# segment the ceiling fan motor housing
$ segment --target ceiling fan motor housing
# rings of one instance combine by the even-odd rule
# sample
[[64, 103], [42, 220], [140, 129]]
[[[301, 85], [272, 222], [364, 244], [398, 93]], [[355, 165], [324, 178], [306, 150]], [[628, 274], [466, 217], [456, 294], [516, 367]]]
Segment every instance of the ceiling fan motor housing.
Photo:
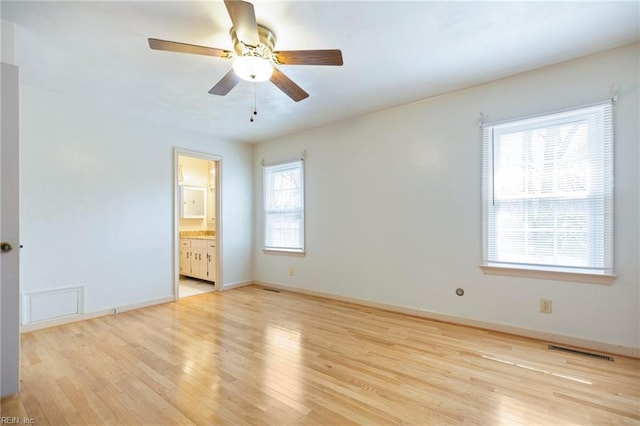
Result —
[[234, 47], [235, 53], [239, 56], [257, 56], [275, 63], [278, 63], [276, 57], [273, 52], [277, 40], [274, 33], [268, 28], [259, 24], [257, 26], [260, 43], [256, 47], [245, 43], [239, 39], [234, 26], [230, 30], [230, 34]]

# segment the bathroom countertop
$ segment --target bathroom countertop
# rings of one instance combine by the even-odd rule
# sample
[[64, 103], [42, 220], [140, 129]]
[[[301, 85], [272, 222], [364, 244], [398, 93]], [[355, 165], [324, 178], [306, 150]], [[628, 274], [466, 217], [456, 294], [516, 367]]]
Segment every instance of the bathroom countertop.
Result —
[[182, 239], [200, 239], [215, 240], [214, 231], [208, 230], [198, 230], [194, 231], [180, 231], [178, 236]]

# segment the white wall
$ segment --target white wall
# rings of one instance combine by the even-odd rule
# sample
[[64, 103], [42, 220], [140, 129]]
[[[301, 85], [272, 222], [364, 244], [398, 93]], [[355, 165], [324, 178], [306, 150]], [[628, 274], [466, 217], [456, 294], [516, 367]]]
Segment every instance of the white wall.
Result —
[[[257, 145], [253, 157], [256, 216], [254, 272], [258, 281], [491, 323], [616, 345], [640, 348], [638, 240], [639, 230], [638, 116], [638, 45], [636, 44], [419, 102]], [[615, 244], [617, 280], [611, 285], [593, 284], [486, 275], [478, 268], [481, 260], [481, 133], [477, 123], [481, 111], [489, 121], [517, 117], [610, 98], [612, 84], [617, 82], [620, 88], [615, 113], [616, 152], [615, 167], [616, 183]], [[306, 150], [306, 257], [265, 254], [261, 251], [261, 161], [273, 162], [297, 157], [302, 150]], [[552, 315], [539, 313], [539, 298], [553, 299]], [[467, 292], [462, 298], [453, 293], [458, 286]], [[289, 264], [295, 267], [294, 277], [286, 276]]]
[[10, 64], [14, 64], [15, 58], [15, 25], [7, 21], [0, 20], [0, 57], [1, 61]]
[[251, 250], [252, 240], [252, 192], [251, 146], [220, 141], [208, 136], [76, 102], [63, 96], [26, 86], [21, 86], [21, 220], [23, 249], [21, 253], [21, 293], [78, 285], [85, 285], [85, 312], [91, 312], [161, 299], [173, 295], [173, 147], [222, 156], [222, 286], [252, 280]]

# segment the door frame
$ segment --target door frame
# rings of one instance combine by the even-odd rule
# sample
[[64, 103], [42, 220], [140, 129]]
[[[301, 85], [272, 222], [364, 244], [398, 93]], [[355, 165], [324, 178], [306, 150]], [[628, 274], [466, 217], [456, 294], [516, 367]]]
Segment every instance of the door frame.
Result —
[[222, 188], [223, 160], [222, 156], [209, 153], [182, 148], [174, 147], [173, 152], [173, 252], [173, 272], [174, 300], [179, 301], [179, 264], [180, 256], [179, 252], [180, 246], [179, 228], [180, 218], [180, 213], [179, 156], [183, 156], [216, 162], [215, 184], [215, 228], [216, 246], [215, 250], [216, 262], [215, 284], [214, 291], [222, 291], [222, 279], [223, 275], [222, 260], [222, 217], [221, 213], [222, 209]]

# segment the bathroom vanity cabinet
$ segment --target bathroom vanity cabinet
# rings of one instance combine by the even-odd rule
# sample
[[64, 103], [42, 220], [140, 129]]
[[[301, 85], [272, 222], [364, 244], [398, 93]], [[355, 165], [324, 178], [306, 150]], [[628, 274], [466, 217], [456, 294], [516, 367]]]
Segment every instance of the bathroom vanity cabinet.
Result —
[[180, 241], [180, 258], [179, 263], [180, 275], [192, 277], [209, 281], [216, 281], [216, 243], [215, 238], [207, 237], [202, 238], [182, 238]]

